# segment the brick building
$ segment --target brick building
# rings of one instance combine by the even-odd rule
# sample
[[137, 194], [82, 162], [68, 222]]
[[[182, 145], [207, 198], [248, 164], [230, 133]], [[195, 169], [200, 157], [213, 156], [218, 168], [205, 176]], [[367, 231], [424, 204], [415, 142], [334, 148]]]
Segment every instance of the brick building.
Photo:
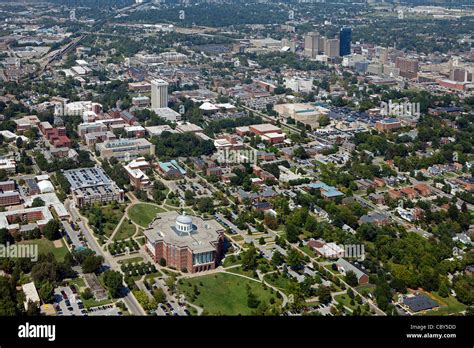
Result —
[[146, 239], [145, 249], [156, 262], [166, 262], [166, 265], [174, 268], [192, 273], [210, 270], [216, 268], [223, 254], [224, 235], [224, 229], [214, 220], [204, 220], [198, 217], [193, 217], [185, 215], [179, 215], [175, 212], [160, 213], [144, 232]]

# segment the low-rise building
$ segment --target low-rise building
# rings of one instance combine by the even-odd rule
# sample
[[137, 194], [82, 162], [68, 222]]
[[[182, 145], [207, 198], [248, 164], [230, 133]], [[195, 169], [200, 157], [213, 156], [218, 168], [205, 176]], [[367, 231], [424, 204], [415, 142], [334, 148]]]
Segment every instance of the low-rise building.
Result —
[[0, 170], [3, 170], [9, 174], [14, 174], [16, 171], [16, 162], [14, 159], [6, 158], [2, 158], [4, 159], [0, 159]]
[[115, 201], [122, 202], [124, 201], [124, 191], [117, 186], [116, 183], [109, 178], [102, 168], [98, 167], [92, 168], [83, 168], [64, 171], [64, 175], [69, 182], [71, 187], [71, 192], [76, 206], [80, 208], [87, 205], [97, 203], [107, 203]]
[[363, 284], [367, 284], [369, 282], [369, 278], [367, 274], [357, 267], [352, 264], [346, 260], [342, 258], [339, 258], [336, 262], [337, 268], [338, 266], [339, 271], [345, 274], [350, 271], [354, 272], [357, 278], [358, 282], [359, 285]]
[[147, 140], [143, 138], [133, 139], [127, 138], [123, 139], [109, 140], [104, 142], [96, 145], [96, 150], [99, 151], [101, 158], [108, 159], [114, 157], [120, 161], [129, 160], [146, 155], [155, 155], [155, 146]]
[[32, 208], [18, 209], [4, 212], [0, 212], [0, 229], [4, 228], [12, 233], [26, 231], [30, 230], [36, 227], [42, 229], [53, 217], [51, 213], [47, 207], [36, 207]]
[[131, 184], [138, 189], [142, 189], [148, 187], [151, 183], [149, 177], [143, 171], [150, 168], [150, 164], [142, 157], [135, 159], [124, 167], [128, 174], [130, 179]]

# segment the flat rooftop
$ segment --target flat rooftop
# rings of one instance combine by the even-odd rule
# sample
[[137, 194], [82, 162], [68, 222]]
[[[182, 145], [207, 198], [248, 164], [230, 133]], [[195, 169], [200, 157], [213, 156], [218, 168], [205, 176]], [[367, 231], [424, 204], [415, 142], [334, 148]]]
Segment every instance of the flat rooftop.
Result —
[[215, 220], [203, 220], [202, 218], [194, 216], [185, 216], [191, 218], [193, 228], [191, 232], [187, 233], [180, 233], [176, 228], [176, 221], [179, 215], [177, 212], [167, 212], [159, 214], [144, 233], [148, 241], [154, 243], [162, 241], [169, 245], [174, 245], [181, 248], [189, 248], [194, 253], [210, 252], [215, 250], [213, 243], [217, 242], [220, 236], [220, 232], [225, 229]]

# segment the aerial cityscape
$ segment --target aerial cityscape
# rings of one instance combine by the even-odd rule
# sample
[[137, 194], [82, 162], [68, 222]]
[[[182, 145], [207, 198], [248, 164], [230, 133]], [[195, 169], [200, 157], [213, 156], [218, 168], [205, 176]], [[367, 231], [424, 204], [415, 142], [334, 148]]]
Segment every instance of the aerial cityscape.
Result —
[[474, 4], [472, 0], [281, 0], [57, 0], [33, 1], [0, 1], [0, 316], [90, 317], [95, 316], [286, 316], [340, 317], [345, 316], [474, 316]]

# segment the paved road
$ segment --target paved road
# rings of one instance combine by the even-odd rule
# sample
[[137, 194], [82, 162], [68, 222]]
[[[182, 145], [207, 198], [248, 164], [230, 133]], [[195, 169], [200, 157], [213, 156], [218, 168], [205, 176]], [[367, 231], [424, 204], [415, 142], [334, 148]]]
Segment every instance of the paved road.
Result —
[[[85, 220], [84, 222], [82, 217], [79, 222], [79, 214], [77, 210], [69, 200], [65, 200], [65, 205], [74, 221], [75, 221], [81, 230], [88, 243], [90, 249], [96, 252], [96, 254], [104, 257], [104, 264], [108, 267], [114, 270], [121, 272], [120, 268], [117, 262], [112, 258], [110, 254], [104, 252], [97, 242], [92, 233], [87, 226]], [[132, 291], [127, 291], [126, 295], [122, 298], [133, 316], [134, 315], [146, 315], [146, 313], [131, 292]]]
[[77, 248], [82, 246], [80, 239], [79, 241], [79, 236], [78, 232], [74, 230], [68, 221], [64, 221], [63, 219], [62, 223], [63, 227], [70, 239], [74, 247]]

